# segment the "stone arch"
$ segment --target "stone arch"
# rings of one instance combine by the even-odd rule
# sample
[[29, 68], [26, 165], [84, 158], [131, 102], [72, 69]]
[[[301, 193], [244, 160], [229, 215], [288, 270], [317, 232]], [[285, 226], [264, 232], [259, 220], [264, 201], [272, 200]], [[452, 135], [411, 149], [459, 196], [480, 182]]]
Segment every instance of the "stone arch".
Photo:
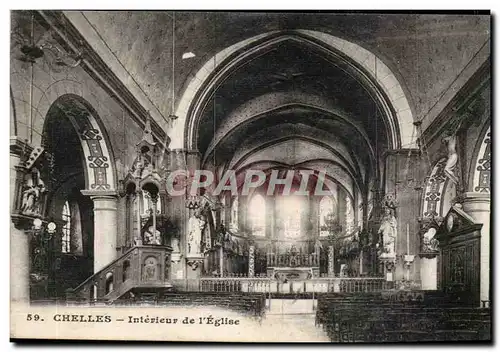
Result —
[[425, 183], [422, 201], [422, 218], [429, 218], [441, 216], [443, 193], [445, 185], [446, 177], [444, 174], [444, 169], [447, 159], [443, 158], [438, 160], [432, 169], [430, 174]]
[[114, 159], [109, 139], [100, 119], [95, 110], [89, 102], [81, 96], [70, 93], [66, 93], [56, 98], [46, 110], [42, 135], [45, 135], [47, 131], [47, 123], [53, 110], [57, 107], [62, 106], [70, 107], [72, 109], [71, 113], [66, 114], [80, 139], [80, 144], [83, 152], [84, 160], [85, 184], [87, 190], [98, 191], [112, 191], [116, 190], [116, 169], [114, 163]]
[[11, 135], [16, 136], [17, 136], [17, 116], [16, 112], [15, 101], [12, 89], [12, 87], [10, 87], [10, 100], [11, 104], [10, 111], [10, 122], [11, 126], [10, 131]]
[[[229, 114], [227, 120], [220, 125], [215, 133], [213, 138], [205, 153], [205, 159], [222, 140], [226, 136], [244, 123], [263, 117], [274, 111], [278, 111], [287, 107], [303, 107], [321, 113], [330, 115], [350, 126], [361, 136], [365, 143], [372, 161], [375, 159], [375, 152], [369, 141], [368, 135], [364, 132], [363, 128], [352, 119], [345, 113], [337, 108], [331, 103], [316, 96], [295, 92], [279, 92], [265, 94], [247, 102], [233, 111]], [[193, 147], [197, 144], [197, 140], [193, 134], [192, 139]]]
[[185, 148], [189, 150], [196, 148], [193, 144], [192, 136], [196, 127], [197, 116], [202, 104], [221, 80], [223, 80], [233, 68], [256, 52], [287, 40], [294, 40], [327, 52], [345, 63], [361, 77], [371, 84], [385, 113], [388, 117], [387, 122], [391, 133], [390, 137], [393, 148], [415, 147], [415, 142], [411, 138], [413, 130], [413, 115], [407, 98], [402, 86], [390, 68], [377, 56], [359, 45], [323, 32], [308, 30], [295, 30], [284, 33], [277, 31], [265, 33], [246, 39], [224, 49], [209, 59], [194, 76], [187, 85], [176, 109], [177, 120], [173, 124], [170, 135], [172, 135], [171, 148]]
[[483, 129], [482, 136], [484, 137], [478, 140], [478, 145], [476, 145], [474, 157], [471, 164], [471, 172], [469, 178], [469, 189], [474, 192], [485, 193], [491, 193], [491, 144], [492, 140], [491, 135], [491, 126], [488, 120], [488, 124]]

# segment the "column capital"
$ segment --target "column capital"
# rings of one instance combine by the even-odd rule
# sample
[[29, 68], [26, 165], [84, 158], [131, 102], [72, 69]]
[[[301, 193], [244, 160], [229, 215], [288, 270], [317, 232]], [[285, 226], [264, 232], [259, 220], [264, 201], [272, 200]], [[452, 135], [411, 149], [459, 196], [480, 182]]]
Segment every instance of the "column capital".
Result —
[[487, 193], [471, 192], [465, 192], [462, 197], [461, 202], [464, 211], [470, 214], [478, 212], [490, 212], [491, 195]]
[[28, 140], [23, 140], [17, 136], [11, 136], [10, 139], [10, 153], [19, 157], [22, 157], [26, 155], [29, 155], [33, 149], [33, 147], [26, 141]]
[[90, 196], [92, 200], [101, 198], [103, 199], [107, 199], [118, 198], [119, 195], [117, 191], [114, 190], [110, 191], [106, 191], [86, 190], [81, 190], [82, 195], [86, 196]]

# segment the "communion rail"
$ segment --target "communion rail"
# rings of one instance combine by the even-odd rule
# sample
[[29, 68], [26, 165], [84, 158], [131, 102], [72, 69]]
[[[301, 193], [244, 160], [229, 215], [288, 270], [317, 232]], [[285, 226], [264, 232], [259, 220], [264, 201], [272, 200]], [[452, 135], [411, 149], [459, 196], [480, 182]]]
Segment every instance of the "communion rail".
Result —
[[222, 292], [272, 293], [289, 294], [343, 292], [347, 293], [364, 292], [378, 292], [391, 289], [392, 285], [383, 278], [369, 278], [365, 277], [359, 278], [316, 278], [304, 280], [296, 280], [282, 281], [267, 277], [256, 277], [252, 278], [244, 277], [205, 277], [198, 279], [181, 279], [171, 280], [175, 291]]

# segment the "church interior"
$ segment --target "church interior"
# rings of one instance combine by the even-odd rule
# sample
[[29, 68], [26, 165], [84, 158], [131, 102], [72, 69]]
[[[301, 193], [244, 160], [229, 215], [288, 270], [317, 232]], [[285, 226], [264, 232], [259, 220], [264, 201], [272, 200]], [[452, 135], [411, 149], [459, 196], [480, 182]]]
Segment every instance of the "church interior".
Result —
[[[11, 11], [10, 82], [10, 200], [11, 302], [26, 302], [182, 305], [209, 303], [257, 316], [269, 315], [273, 300], [311, 302], [313, 325], [333, 342], [490, 340], [492, 287], [490, 283], [491, 123], [491, 19], [489, 14], [410, 14], [287, 12], [115, 11]], [[217, 194], [203, 177], [196, 178], [196, 170], [204, 170], [227, 187]], [[250, 171], [266, 176], [258, 186], [243, 192]], [[181, 187], [193, 181], [203, 185], [193, 195]], [[237, 181], [235, 193], [222, 176], [230, 173]]]

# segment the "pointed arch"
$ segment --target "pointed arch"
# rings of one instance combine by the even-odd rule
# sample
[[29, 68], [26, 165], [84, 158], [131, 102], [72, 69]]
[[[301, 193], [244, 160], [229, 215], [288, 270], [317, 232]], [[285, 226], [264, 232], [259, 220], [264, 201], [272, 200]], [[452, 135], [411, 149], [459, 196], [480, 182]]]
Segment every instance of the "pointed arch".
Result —
[[471, 165], [473, 167], [472, 172], [472, 178], [469, 183], [469, 187], [473, 192], [486, 193], [491, 193], [491, 146], [492, 142], [491, 133], [491, 125], [489, 121], [485, 128], [487, 130], [482, 133], [483, 138], [479, 140], [480, 145], [476, 146], [477, 151]]
[[250, 227], [251, 232], [253, 236], [260, 237], [265, 237], [266, 219], [266, 203], [264, 198], [261, 194], [257, 193], [251, 197], [248, 206], [248, 220]]
[[186, 86], [178, 105], [175, 114], [178, 118], [173, 125], [170, 134], [172, 138], [170, 148], [177, 148], [196, 149], [195, 136], [200, 113], [206, 101], [213, 93], [213, 89], [230, 74], [235, 67], [270, 47], [288, 41], [294, 41], [314, 49], [322, 51], [345, 65], [358, 77], [370, 86], [385, 116], [385, 120], [388, 130], [388, 135], [392, 148], [415, 147], [415, 143], [411, 138], [413, 130], [413, 115], [407, 98], [402, 86], [390, 68], [377, 56], [359, 45], [326, 33], [310, 30], [296, 30], [284, 32], [276, 31], [262, 34], [246, 39], [226, 48], [207, 60]]
[[88, 102], [83, 98], [74, 94], [65, 94], [57, 98], [49, 107], [46, 116], [43, 129], [43, 134], [45, 139], [49, 138], [49, 121], [54, 118], [62, 111], [71, 123], [77, 133], [83, 154], [85, 178], [85, 185], [87, 190], [98, 191], [112, 191], [116, 190], [116, 171], [114, 158], [111, 146], [108, 137], [100, 119], [96, 112]]

